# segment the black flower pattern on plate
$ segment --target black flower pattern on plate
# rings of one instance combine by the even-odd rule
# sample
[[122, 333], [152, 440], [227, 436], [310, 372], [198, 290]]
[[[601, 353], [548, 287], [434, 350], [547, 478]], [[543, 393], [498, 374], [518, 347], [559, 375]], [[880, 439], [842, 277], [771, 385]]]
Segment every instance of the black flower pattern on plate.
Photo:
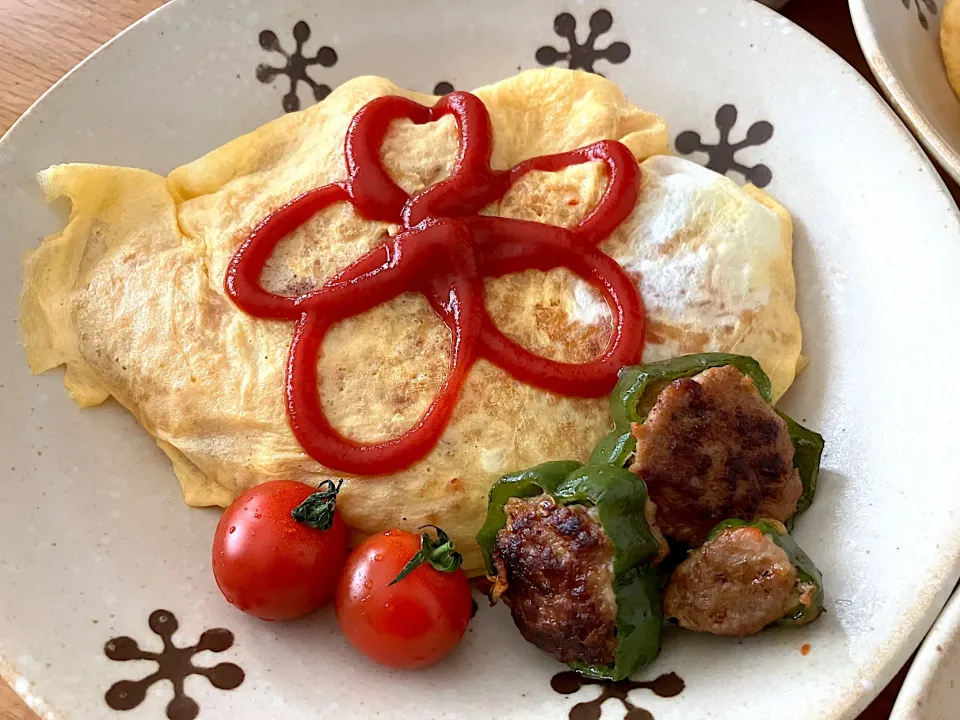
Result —
[[444, 95], [453, 92], [455, 88], [454, 88], [453, 84], [447, 81], [443, 81], [436, 83], [433, 89], [433, 95]]
[[331, 86], [317, 82], [308, 73], [308, 67], [316, 65], [327, 67], [333, 67], [339, 59], [333, 47], [322, 46], [313, 57], [306, 57], [303, 53], [303, 46], [311, 36], [311, 29], [307, 22], [301, 20], [294, 25], [292, 33], [297, 46], [292, 54], [285, 51], [276, 33], [271, 30], [263, 30], [259, 35], [259, 45], [266, 51], [277, 53], [287, 61], [282, 68], [263, 63], [256, 68], [256, 78], [263, 83], [272, 83], [279, 75], [286, 75], [290, 81], [289, 91], [283, 96], [282, 105], [285, 112], [293, 112], [299, 110], [301, 105], [297, 91], [300, 83], [305, 83], [312, 89], [314, 97], [317, 101], [323, 100], [331, 91]]
[[570, 69], [579, 69], [599, 74], [594, 68], [594, 64], [597, 60], [604, 59], [613, 64], [624, 63], [630, 55], [630, 46], [624, 42], [616, 41], [604, 48], [597, 48], [596, 43], [599, 37], [610, 30], [613, 24], [613, 17], [609, 11], [602, 9], [593, 13], [589, 20], [589, 34], [584, 44], [579, 44], [576, 37], [577, 21], [569, 12], [557, 15], [554, 21], [554, 29], [557, 35], [566, 40], [570, 50], [562, 51], [550, 46], [543, 46], [538, 49], [535, 56], [538, 63], [544, 66], [550, 66], [566, 60]]
[[551, 687], [557, 692], [565, 695], [576, 694], [584, 685], [599, 685], [602, 689], [600, 694], [596, 699], [574, 705], [569, 712], [569, 720], [600, 720], [604, 703], [612, 699], [618, 700], [626, 710], [625, 720], [654, 720], [654, 716], [647, 710], [633, 705], [628, 696], [632, 690], [643, 689], [649, 690], [659, 697], [668, 698], [678, 696], [685, 687], [684, 681], [674, 673], [663, 674], [651, 681], [636, 681], [628, 679], [617, 681], [611, 681], [588, 678], [572, 671], [565, 671], [555, 675], [551, 681]]
[[126, 636], [116, 637], [105, 643], [104, 652], [108, 658], [116, 661], [149, 660], [156, 662], [158, 667], [155, 672], [139, 680], [124, 680], [116, 683], [105, 693], [105, 701], [111, 709], [120, 711], [131, 710], [143, 702], [150, 687], [163, 680], [169, 680], [173, 686], [174, 697], [166, 707], [166, 716], [171, 720], [194, 720], [200, 712], [198, 704], [184, 693], [184, 680], [191, 675], [204, 675], [217, 689], [230, 690], [239, 686], [244, 680], [244, 670], [232, 663], [221, 663], [213, 667], [198, 667], [193, 664], [193, 657], [202, 651], [223, 652], [233, 646], [234, 636], [229, 630], [218, 628], [203, 632], [196, 645], [180, 648], [173, 644], [172, 637], [179, 627], [175, 615], [168, 610], [156, 610], [149, 616], [149, 628], [163, 640], [163, 649], [160, 653], [146, 651], [140, 648], [136, 640]]
[[910, 9], [912, 5], [916, 7], [917, 14], [917, 18], [921, 27], [925, 30], [929, 29], [930, 24], [927, 15], [936, 16], [938, 12], [938, 8], [934, 0], [900, 0], [905, 9]]
[[704, 143], [699, 133], [691, 130], [680, 133], [675, 140], [675, 145], [678, 152], [685, 155], [699, 151], [707, 153], [708, 157], [707, 167], [723, 175], [732, 170], [743, 175], [747, 181], [761, 188], [766, 186], [772, 181], [772, 171], [766, 165], [758, 164], [751, 167], [745, 166], [736, 159], [737, 153], [745, 148], [763, 145], [772, 138], [774, 130], [773, 125], [766, 121], [755, 122], [749, 127], [743, 140], [735, 143], [730, 142], [730, 134], [738, 119], [738, 109], [733, 104], [725, 104], [716, 113], [715, 122], [719, 132], [719, 142], [714, 145]]

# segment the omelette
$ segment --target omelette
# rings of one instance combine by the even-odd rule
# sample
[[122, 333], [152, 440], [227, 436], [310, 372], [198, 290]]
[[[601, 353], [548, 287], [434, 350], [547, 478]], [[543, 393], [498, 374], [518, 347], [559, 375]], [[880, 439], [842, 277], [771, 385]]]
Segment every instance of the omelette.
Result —
[[[310, 483], [344, 476], [306, 455], [292, 433], [282, 390], [293, 323], [248, 316], [225, 294], [224, 277], [236, 251], [264, 218], [305, 191], [345, 178], [344, 139], [353, 115], [371, 99], [395, 94], [431, 106], [438, 98], [405, 90], [380, 77], [360, 77], [344, 84], [315, 106], [274, 121], [163, 177], [138, 169], [75, 164], [54, 166], [38, 176], [48, 202], [66, 196], [73, 206], [67, 227], [42, 242], [26, 259], [21, 304], [21, 339], [34, 374], [64, 365], [66, 391], [83, 408], [114, 398], [133, 414], [170, 459], [189, 506], [225, 506], [246, 489], [272, 479], [295, 479]], [[795, 307], [791, 218], [785, 210], [762, 192], [670, 155], [665, 121], [630, 104], [614, 84], [598, 75], [558, 69], [532, 70], [475, 91], [490, 113], [493, 137], [492, 167], [498, 171], [535, 156], [572, 150], [603, 139], [619, 140], [634, 154], [642, 172], [638, 201], [628, 218], [598, 247], [624, 268], [642, 294], [648, 316], [644, 362], [707, 350], [754, 356], [771, 379], [775, 399], [792, 384], [800, 356], [801, 330]], [[443, 526], [463, 552], [465, 571], [480, 574], [484, 564], [474, 538], [485, 517], [488, 491], [499, 475], [555, 458], [586, 459], [596, 442], [612, 428], [607, 399], [559, 396], [525, 384], [482, 358], [472, 365], [448, 426], [425, 458], [388, 476], [346, 477], [337, 508], [361, 537], [389, 527]], [[319, 398], [332, 428], [358, 443], [383, 442], [413, 427], [441, 387], [450, 363], [450, 333], [421, 294], [406, 293], [330, 328], [317, 361]], [[484, 303], [503, 334], [540, 356], [567, 362], [584, 363], [603, 353], [615, 329], [610, 310], [592, 286], [562, 268], [544, 272], [532, 270], [484, 280]], [[267, 291], [292, 297], [318, 287], [399, 230], [396, 226], [364, 218], [345, 202], [321, 211], [277, 245], [259, 280]], [[604, 166], [596, 162], [523, 175], [485, 214], [571, 227], [588, 214], [607, 186]], [[425, 125], [399, 119], [390, 126], [381, 148], [382, 164], [403, 190], [414, 194], [444, 178], [456, 162], [458, 134], [450, 116]]]
[[960, 0], [947, 0], [942, 10], [940, 29], [940, 45], [945, 68], [948, 80], [955, 94], [960, 98]]

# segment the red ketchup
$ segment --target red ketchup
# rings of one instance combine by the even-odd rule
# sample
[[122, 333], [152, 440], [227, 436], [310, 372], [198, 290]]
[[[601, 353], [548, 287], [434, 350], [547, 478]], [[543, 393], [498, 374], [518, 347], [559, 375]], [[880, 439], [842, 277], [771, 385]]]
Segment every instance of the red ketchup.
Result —
[[[520, 381], [565, 396], [601, 397], [614, 387], [621, 367], [640, 361], [644, 343], [645, 313], [637, 288], [622, 268], [596, 247], [632, 213], [640, 188], [640, 169], [628, 147], [608, 139], [570, 152], [532, 158], [504, 171], [491, 170], [492, 130], [489, 115], [481, 100], [468, 92], [455, 92], [443, 97], [431, 108], [394, 95], [369, 101], [353, 118], [344, 141], [348, 179], [309, 191], [265, 218], [236, 252], [226, 273], [225, 290], [241, 310], [256, 317], [296, 321], [286, 369], [285, 398], [293, 433], [306, 453], [330, 469], [361, 475], [389, 474], [409, 466], [425, 456], [441, 438], [473, 362], [484, 357]], [[364, 312], [409, 291], [423, 293], [452, 335], [451, 365], [439, 393], [412, 429], [388, 441], [368, 444], [345, 438], [329, 424], [318, 393], [317, 360], [325, 334], [334, 323]], [[613, 315], [615, 328], [610, 344], [599, 358], [584, 364], [555, 362], [529, 352], [499, 331], [485, 309], [482, 279], [530, 269], [547, 270], [563, 266], [587, 281], [603, 295]], [[400, 224], [403, 229], [314, 291], [292, 298], [267, 292], [259, 283], [262, 271], [278, 242], [327, 206], [349, 202], [360, 215], [371, 220]], [[478, 215], [480, 209], [502, 198], [516, 180], [532, 170], [553, 171], [596, 160], [605, 163], [609, 181], [596, 207], [576, 226], [569, 229], [533, 222]], [[457, 159], [449, 177], [411, 197], [392, 180], [380, 162], [380, 147], [391, 123], [403, 117], [422, 125], [452, 115], [460, 136]]]

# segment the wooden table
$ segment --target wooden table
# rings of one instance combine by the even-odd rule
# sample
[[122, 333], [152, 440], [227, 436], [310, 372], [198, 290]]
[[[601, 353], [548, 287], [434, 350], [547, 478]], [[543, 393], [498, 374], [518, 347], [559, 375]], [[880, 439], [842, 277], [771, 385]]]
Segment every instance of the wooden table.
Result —
[[[125, 27], [162, 4], [165, 0], [0, 0], [0, 54], [5, 60], [0, 66], [0, 133], [4, 132], [37, 97], [79, 61]], [[853, 31], [845, 0], [792, 0], [783, 13], [824, 41], [875, 85]], [[26, 708], [12, 690], [0, 681], [0, 720], [37, 720], [36, 716]], [[888, 717], [905, 673], [905, 668], [858, 720], [883, 720]], [[947, 183], [955, 198], [960, 198], [960, 188], [949, 179]]]

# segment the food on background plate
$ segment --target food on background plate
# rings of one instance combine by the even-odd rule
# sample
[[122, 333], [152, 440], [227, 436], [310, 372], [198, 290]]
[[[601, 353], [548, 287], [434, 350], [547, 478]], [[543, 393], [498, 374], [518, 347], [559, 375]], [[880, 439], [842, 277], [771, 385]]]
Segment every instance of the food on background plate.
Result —
[[[599, 443], [586, 467], [578, 462], [554, 461], [501, 478], [490, 490], [487, 519], [478, 536], [493, 584], [492, 601], [504, 598], [523, 637], [581, 673], [618, 681], [656, 658], [664, 614], [685, 628], [721, 635], [754, 635], [773, 623], [799, 625], [814, 621], [823, 609], [822, 577], [810, 559], [794, 542], [784, 525], [812, 503], [823, 445], [822, 437], [772, 409], [769, 378], [752, 358], [713, 352], [624, 369], [610, 402], [617, 429]], [[674, 567], [657, 567], [671, 549], [674, 556], [690, 553]], [[661, 597], [662, 578], [666, 578], [665, 596]]]
[[435, 527], [436, 541], [426, 532], [420, 535], [400, 530], [390, 530], [371, 536], [350, 553], [337, 589], [336, 614], [343, 633], [355, 648], [379, 664], [395, 668], [414, 669], [438, 662], [456, 648], [466, 631], [473, 609], [470, 586], [461, 567], [462, 558], [446, 534]]
[[955, 94], [960, 100], [960, 2], [956, 0], [947, 0], [942, 9], [940, 27], [940, 45], [948, 80]]
[[771, 624], [800, 625], [814, 621], [823, 610], [822, 577], [814, 564], [792, 539], [783, 524], [775, 520], [765, 519], [749, 523], [739, 520], [726, 520], [712, 531], [702, 546], [692, 552], [672, 573], [664, 598], [664, 613], [684, 628], [721, 635], [744, 636], [755, 634]]
[[[145, 171], [84, 165], [55, 166], [40, 176], [47, 198], [70, 197], [74, 208], [65, 231], [46, 240], [26, 263], [21, 317], [22, 337], [33, 372], [66, 365], [65, 385], [79, 405], [95, 405], [112, 396], [128, 408], [170, 457], [190, 505], [227, 505], [251, 487], [282, 477], [309, 483], [344, 477], [338, 510], [360, 537], [395, 527], [442, 524], [463, 553], [468, 574], [481, 573], [484, 561], [473, 538], [484, 519], [487, 490], [502, 474], [563, 456], [583, 461], [611, 428], [605, 398], [621, 365], [704, 351], [731, 351], [753, 356], [769, 375], [774, 399], [792, 383], [800, 351], [788, 214], [768, 197], [682, 159], [670, 157], [664, 121], [629, 104], [610, 81], [592, 74], [549, 69], [530, 71], [475, 92], [454, 94], [430, 111], [437, 98], [403, 90], [380, 78], [353, 79], [312, 108], [279, 119], [162, 178]], [[467, 117], [489, 123], [489, 169], [483, 164], [484, 137], [474, 136], [458, 161], [458, 122]], [[412, 452], [383, 466], [368, 448], [412, 435], [430, 440], [403, 445]], [[384, 202], [371, 202], [362, 189], [381, 164], [388, 175]], [[462, 321], [459, 332], [473, 340], [463, 359], [450, 356], [451, 329]], [[295, 325], [297, 355], [305, 382], [285, 383]], [[594, 368], [593, 375], [525, 356], [523, 347], [538, 357]], [[478, 184], [442, 181], [458, 166]], [[468, 277], [454, 257], [478, 262], [476, 274]], [[354, 472], [360, 466], [384, 469], [370, 478]], [[231, 269], [248, 294], [225, 282]], [[427, 410], [441, 390], [445, 399], [432, 416]], [[300, 323], [297, 309], [313, 311], [313, 321]], [[566, 249], [551, 263], [549, 242]], [[458, 302], [446, 305], [444, 291], [453, 289]]]
[[299, 482], [289, 481], [272, 481], [257, 486], [237, 498], [222, 515], [215, 533], [213, 547], [213, 570], [215, 579], [225, 598], [238, 609], [265, 620], [290, 620], [312, 612], [332, 599], [347, 554], [347, 529], [335, 508], [338, 487], [331, 481], [325, 481], [316, 489]]

